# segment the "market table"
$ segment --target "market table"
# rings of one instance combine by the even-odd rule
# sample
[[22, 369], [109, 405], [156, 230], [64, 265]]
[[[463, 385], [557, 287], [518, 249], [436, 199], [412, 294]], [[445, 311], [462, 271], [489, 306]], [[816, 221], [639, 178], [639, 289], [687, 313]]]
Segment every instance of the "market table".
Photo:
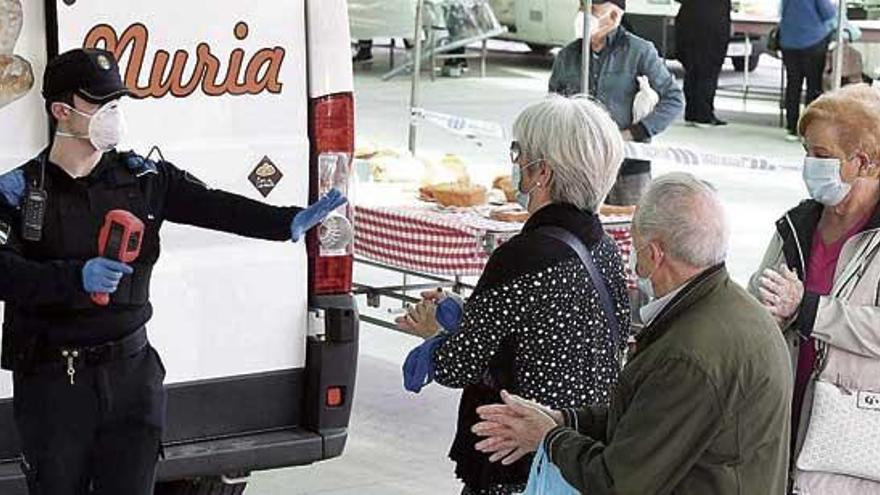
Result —
[[[490, 255], [498, 246], [518, 233], [523, 225], [519, 223], [495, 221], [484, 217], [478, 210], [462, 209], [445, 210], [435, 205], [426, 204], [389, 207], [355, 206], [356, 226], [355, 249], [356, 255], [394, 267], [431, 274], [462, 277], [480, 275]], [[603, 217], [602, 221], [608, 233], [618, 244], [626, 263], [631, 250], [630, 217]]]
[[[463, 283], [462, 278], [480, 276], [493, 250], [520, 232], [523, 224], [491, 220], [485, 216], [490, 207], [466, 208], [444, 208], [435, 204], [412, 201], [395, 206], [355, 205], [355, 259], [357, 263], [393, 272], [402, 276], [403, 283], [399, 285], [381, 286], [355, 282], [355, 295], [366, 295], [368, 306], [376, 308], [380, 306], [381, 297], [386, 297], [409, 303], [417, 302], [418, 291], [441, 287], [449, 288], [456, 292], [472, 290], [473, 286]], [[617, 242], [622, 255], [624, 266], [628, 266], [632, 245], [629, 217], [603, 217], [602, 221], [608, 234]], [[364, 321], [388, 328], [396, 328], [391, 321], [362, 315]], [[635, 279], [628, 272], [628, 283], [631, 289], [635, 287]], [[411, 277], [426, 281], [421, 283], [411, 283]]]

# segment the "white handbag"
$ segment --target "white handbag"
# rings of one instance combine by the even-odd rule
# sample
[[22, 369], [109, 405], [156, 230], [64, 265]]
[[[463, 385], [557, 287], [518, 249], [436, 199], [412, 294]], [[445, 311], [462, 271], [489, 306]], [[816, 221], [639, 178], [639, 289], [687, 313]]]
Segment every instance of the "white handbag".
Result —
[[849, 391], [827, 382], [819, 380], [814, 382], [814, 397], [810, 422], [802, 449], [797, 461], [797, 468], [803, 471], [825, 472], [850, 476], [880, 482], [880, 393], [853, 390]]

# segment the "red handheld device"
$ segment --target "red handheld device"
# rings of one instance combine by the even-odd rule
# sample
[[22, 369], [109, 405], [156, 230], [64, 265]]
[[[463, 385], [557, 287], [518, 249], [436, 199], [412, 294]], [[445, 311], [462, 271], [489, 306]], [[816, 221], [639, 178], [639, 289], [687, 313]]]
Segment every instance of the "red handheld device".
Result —
[[[145, 228], [143, 222], [131, 213], [124, 210], [111, 210], [106, 214], [104, 223], [99, 233], [98, 244], [98, 251], [100, 256], [124, 263], [130, 263], [136, 260], [140, 253], [143, 235]], [[109, 293], [92, 293], [91, 297], [93, 302], [104, 307], [109, 304]]]

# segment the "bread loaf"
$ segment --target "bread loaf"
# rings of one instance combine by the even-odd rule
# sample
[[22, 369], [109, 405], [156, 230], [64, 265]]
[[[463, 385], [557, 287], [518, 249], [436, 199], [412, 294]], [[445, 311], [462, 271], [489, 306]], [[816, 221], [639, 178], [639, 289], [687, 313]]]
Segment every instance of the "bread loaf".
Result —
[[481, 205], [486, 203], [486, 189], [482, 186], [463, 183], [445, 183], [425, 188], [424, 195], [434, 198], [440, 205], [449, 206], [467, 207]]
[[493, 188], [503, 191], [508, 202], [512, 202], [516, 201], [516, 191], [510, 176], [499, 176], [494, 179], [493, 184]]

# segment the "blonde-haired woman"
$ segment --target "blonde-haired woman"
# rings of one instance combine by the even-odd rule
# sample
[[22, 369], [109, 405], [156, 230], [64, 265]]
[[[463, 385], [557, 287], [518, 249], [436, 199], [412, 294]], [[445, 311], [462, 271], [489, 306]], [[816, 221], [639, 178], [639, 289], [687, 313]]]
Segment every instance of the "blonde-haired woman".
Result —
[[776, 232], [759, 270], [752, 279], [750, 288], [779, 322], [790, 342], [796, 379], [793, 404], [792, 475], [794, 493], [809, 495], [861, 495], [880, 494], [880, 459], [876, 459], [878, 431], [869, 426], [878, 409], [870, 412], [858, 401], [880, 391], [880, 214], [880, 92], [860, 84], [829, 93], [812, 102], [800, 120], [798, 129], [806, 150], [803, 177], [811, 197], [784, 215], [776, 224]]

